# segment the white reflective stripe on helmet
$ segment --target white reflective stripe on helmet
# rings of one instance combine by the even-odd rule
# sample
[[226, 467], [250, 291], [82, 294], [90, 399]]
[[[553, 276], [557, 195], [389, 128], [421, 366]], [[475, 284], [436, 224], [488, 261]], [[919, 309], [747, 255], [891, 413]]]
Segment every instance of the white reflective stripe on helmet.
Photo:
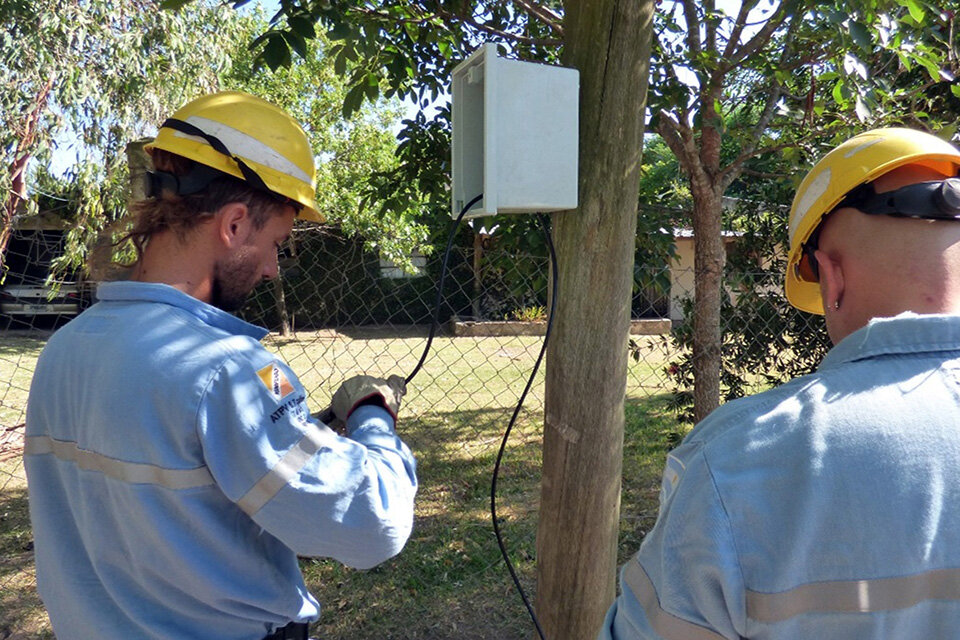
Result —
[[246, 513], [251, 516], [258, 511], [297, 475], [306, 463], [319, 451], [322, 446], [336, 438], [336, 434], [326, 426], [318, 426], [310, 424], [306, 434], [236, 503]]
[[832, 177], [832, 170], [828, 167], [811, 180], [805, 191], [797, 202], [792, 213], [789, 221], [788, 234], [789, 241], [792, 247], [796, 232], [800, 222], [805, 219], [809, 210], [813, 205], [827, 190], [830, 184]]
[[[312, 180], [305, 172], [278, 152], [262, 142], [251, 136], [228, 125], [201, 116], [191, 115], [184, 120], [197, 127], [207, 134], [218, 138], [227, 148], [231, 153], [244, 159], [253, 161], [296, 179], [307, 184], [311, 184]], [[202, 142], [208, 144], [203, 138], [193, 136], [174, 130], [173, 135]]]
[[195, 488], [215, 484], [208, 469], [204, 466], [191, 469], [178, 469], [166, 468], [148, 464], [127, 462], [78, 447], [77, 442], [57, 440], [47, 436], [28, 436], [25, 440], [24, 452], [28, 455], [38, 455], [51, 454], [60, 460], [75, 463], [80, 469], [96, 471], [114, 479], [133, 484], [151, 484], [174, 490]]
[[819, 582], [802, 585], [787, 591], [775, 593], [764, 593], [748, 590], [746, 594], [747, 615], [752, 619], [767, 623], [776, 623], [804, 613], [861, 613], [904, 609], [928, 600], [960, 600], [960, 568], [934, 570], [908, 576], [863, 580]]
[[629, 561], [624, 569], [623, 578], [626, 585], [630, 587], [646, 614], [649, 623], [658, 634], [668, 640], [725, 640], [723, 636], [702, 626], [693, 623], [678, 617], [661, 608], [657, 594], [653, 585], [646, 572], [637, 560], [634, 558]]

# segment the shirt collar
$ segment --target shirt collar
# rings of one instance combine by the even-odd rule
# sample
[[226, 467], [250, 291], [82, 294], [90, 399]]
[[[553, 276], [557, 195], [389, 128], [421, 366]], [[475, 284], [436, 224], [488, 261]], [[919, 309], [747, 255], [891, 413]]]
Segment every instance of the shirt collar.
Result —
[[195, 298], [169, 285], [164, 284], [132, 281], [101, 282], [97, 290], [97, 298], [101, 301], [127, 301], [163, 303], [185, 310], [207, 324], [232, 334], [249, 336], [259, 341], [270, 332], [265, 329], [247, 322], [233, 315]]
[[873, 319], [864, 327], [849, 335], [834, 346], [824, 358], [819, 368], [821, 370], [837, 367], [845, 363], [883, 355], [960, 350], [960, 315], [919, 315], [911, 312], [907, 312], [894, 317]]

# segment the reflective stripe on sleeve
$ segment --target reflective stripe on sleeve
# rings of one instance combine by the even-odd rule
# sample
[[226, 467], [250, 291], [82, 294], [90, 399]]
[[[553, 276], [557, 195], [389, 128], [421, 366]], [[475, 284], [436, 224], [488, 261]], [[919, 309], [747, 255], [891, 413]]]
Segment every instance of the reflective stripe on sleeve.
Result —
[[625, 583], [631, 589], [644, 610], [650, 624], [659, 635], [668, 640], [724, 640], [723, 636], [706, 628], [682, 619], [662, 609], [655, 589], [647, 574], [636, 558], [630, 560], [624, 570], [623, 578]]
[[336, 437], [334, 432], [327, 427], [310, 424], [307, 432], [246, 494], [237, 501], [237, 505], [246, 513], [252, 516], [258, 511], [272, 498], [293, 478], [298, 474], [303, 467], [324, 444]]
[[761, 622], [775, 623], [806, 613], [873, 612], [908, 608], [926, 600], [960, 600], [960, 569], [939, 569], [909, 576], [849, 581], [834, 581], [805, 584], [787, 591], [775, 593], [764, 593], [748, 590], [746, 594], [747, 616]]
[[151, 484], [174, 490], [195, 488], [214, 484], [213, 479], [206, 466], [190, 469], [171, 469], [148, 464], [128, 462], [109, 457], [102, 454], [82, 449], [74, 442], [54, 439], [48, 436], [29, 436], [25, 438], [24, 452], [28, 455], [52, 454], [58, 459], [74, 463], [81, 469], [100, 472], [109, 477], [132, 484]]

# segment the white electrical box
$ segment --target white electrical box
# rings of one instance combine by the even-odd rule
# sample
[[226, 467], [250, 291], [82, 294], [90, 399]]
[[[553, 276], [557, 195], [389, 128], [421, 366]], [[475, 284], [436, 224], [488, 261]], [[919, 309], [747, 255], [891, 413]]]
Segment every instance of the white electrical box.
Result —
[[452, 216], [456, 218], [470, 200], [481, 194], [482, 198], [464, 215], [465, 219], [504, 213], [544, 212], [577, 208], [578, 202], [579, 75], [578, 70], [497, 57], [496, 44], [486, 43], [453, 70], [452, 85]]

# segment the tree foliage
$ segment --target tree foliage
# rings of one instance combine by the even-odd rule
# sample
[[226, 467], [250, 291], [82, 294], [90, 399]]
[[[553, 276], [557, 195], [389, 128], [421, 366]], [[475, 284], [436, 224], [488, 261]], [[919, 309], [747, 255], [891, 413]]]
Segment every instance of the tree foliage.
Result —
[[[687, 323], [675, 333], [676, 344], [691, 350], [670, 368], [679, 383], [679, 396], [686, 399], [705, 368], [716, 366], [718, 393], [728, 400], [761, 382], [772, 384], [813, 369], [829, 345], [820, 319], [794, 310], [780, 294], [785, 263], [787, 214], [794, 189], [807, 167], [828, 150], [857, 131], [877, 126], [900, 125], [934, 131], [949, 139], [955, 132], [957, 111], [953, 15], [924, 3], [910, 2], [745, 4], [736, 16], [676, 2], [683, 10], [660, 15], [666, 33], [682, 33], [680, 26], [687, 19], [700, 26], [701, 37], [661, 36], [658, 49], [657, 115], [654, 122], [672, 144], [696, 200], [714, 199], [713, 216], [693, 216], [694, 231], [701, 234], [708, 223], [743, 233], [723, 272], [715, 318], [704, 322], [717, 329], [713, 363], [698, 357], [694, 328]], [[721, 212], [719, 195], [739, 197], [742, 206]], [[757, 31], [735, 43], [732, 38], [752, 23]], [[696, 317], [696, 301], [688, 308], [687, 322]], [[683, 76], [683, 69], [696, 70], [695, 78]], [[738, 59], [738, 50], [752, 51], [747, 58]]]
[[695, 415], [698, 420], [715, 407], [720, 395], [722, 283], [725, 257], [721, 239], [723, 195], [740, 184], [767, 177], [750, 166], [764, 156], [778, 155], [797, 167], [808, 166], [824, 149], [849, 136], [854, 128], [897, 123], [939, 129], [934, 107], [950, 97], [954, 56], [948, 38], [953, 29], [953, 16], [918, 0], [892, 0], [813, 2], [790, 0], [760, 3], [751, 0], [721, 7], [710, 1], [677, 0], [660, 4], [650, 102], [652, 124], [676, 156], [689, 184], [696, 249], [696, 297], [693, 308], [693, 342]]
[[[56, 13], [34, 0], [0, 2], [0, 17], [5, 27], [0, 39], [0, 67], [6, 80], [0, 85], [3, 125], [0, 161], [14, 170], [0, 174], [0, 188], [6, 207], [0, 230], [9, 230], [18, 217], [36, 212], [37, 190], [69, 184], [67, 196], [76, 208], [71, 218], [66, 253], [56, 266], [65, 271], [86, 265], [92, 248], [117, 233], [125, 223], [128, 174], [124, 147], [132, 140], [153, 134], [158, 123], [187, 100], [217, 89], [243, 89], [279, 104], [305, 125], [320, 162], [318, 201], [329, 222], [369, 238], [368, 247], [402, 263], [412, 250], [424, 244], [428, 232], [416, 219], [420, 202], [413, 197], [386, 216], [362, 204], [361, 188], [368, 174], [388, 171], [395, 167], [393, 125], [399, 117], [398, 103], [384, 100], [368, 103], [348, 121], [340, 114], [347, 87], [335, 72], [325, 38], [311, 40], [295, 63], [271, 72], [248, 46], [268, 25], [261, 11], [237, 12], [212, 1], [196, 2], [178, 12], [157, 11], [157, 3], [147, 0], [125, 0], [121, 3], [98, 0], [61, 3]], [[63, 168], [63, 157], [77, 156]], [[42, 177], [60, 172], [54, 181]]]
[[[121, 5], [101, 0], [60, 2], [54, 12], [46, 4], [29, 0], [10, 0], [0, 3], [0, 78], [0, 112], [2, 119], [0, 162], [6, 169], [0, 176], [0, 189], [5, 207], [0, 225], [0, 256], [15, 216], [29, 212], [28, 187], [31, 167], [49, 166], [54, 153], [73, 142], [78, 161], [68, 172], [72, 181], [82, 185], [85, 196], [79, 200], [78, 224], [94, 234], [120, 215], [125, 171], [122, 149], [131, 136], [141, 135], [166, 107], [181, 101], [186, 93], [214, 86], [218, 71], [228, 64], [227, 52], [214, 44], [218, 39], [229, 39], [234, 32], [224, 12], [202, 5], [178, 17], [157, 13], [149, 0], [130, 0]], [[196, 46], [206, 40], [212, 44]]]

